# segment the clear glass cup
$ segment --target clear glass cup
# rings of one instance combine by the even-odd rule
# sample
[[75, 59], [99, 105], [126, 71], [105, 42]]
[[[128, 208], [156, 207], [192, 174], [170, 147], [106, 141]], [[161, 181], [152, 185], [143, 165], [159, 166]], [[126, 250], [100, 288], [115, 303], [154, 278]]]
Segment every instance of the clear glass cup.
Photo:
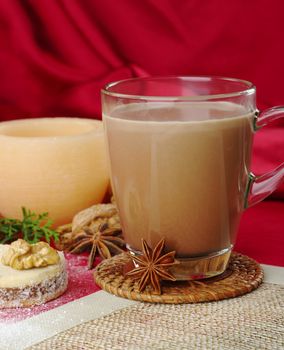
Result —
[[140, 255], [142, 237], [153, 248], [161, 238], [165, 239], [166, 252], [174, 250], [180, 263], [170, 269], [178, 280], [201, 279], [221, 274], [226, 268], [236, 237], [241, 216], [245, 208], [260, 201], [271, 193], [284, 178], [284, 164], [268, 174], [257, 177], [250, 172], [252, 144], [255, 131], [271, 121], [284, 116], [284, 107], [276, 107], [259, 113], [255, 104], [256, 90], [252, 83], [242, 80], [220, 77], [193, 77], [156, 77], [131, 79], [108, 84], [102, 91], [102, 106], [112, 185], [118, 208], [125, 240], [128, 248], [132, 254]]

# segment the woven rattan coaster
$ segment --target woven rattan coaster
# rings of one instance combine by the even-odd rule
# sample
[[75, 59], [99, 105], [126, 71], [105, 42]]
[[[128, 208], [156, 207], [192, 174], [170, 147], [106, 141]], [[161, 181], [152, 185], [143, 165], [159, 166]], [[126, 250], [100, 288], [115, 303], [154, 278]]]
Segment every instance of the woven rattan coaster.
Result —
[[238, 253], [232, 253], [228, 267], [224, 274], [206, 280], [194, 281], [162, 282], [162, 295], [152, 294], [151, 287], [147, 287], [145, 291], [141, 292], [138, 291], [138, 283], [134, 281], [129, 277], [125, 276], [125, 271], [127, 271], [132, 263], [131, 259], [128, 254], [124, 253], [103, 261], [98, 265], [94, 274], [95, 282], [104, 290], [115, 295], [133, 300], [157, 303], [179, 304], [180, 303], [192, 303], [214, 301], [236, 297], [250, 292], [258, 287], [261, 283], [263, 279], [263, 271], [257, 262], [248, 257]]

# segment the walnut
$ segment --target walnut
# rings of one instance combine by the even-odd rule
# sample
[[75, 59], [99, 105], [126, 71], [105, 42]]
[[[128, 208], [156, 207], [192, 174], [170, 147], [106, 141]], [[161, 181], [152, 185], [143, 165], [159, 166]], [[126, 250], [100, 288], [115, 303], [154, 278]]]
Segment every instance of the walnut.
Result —
[[80, 253], [86, 250], [90, 251], [88, 262], [88, 268], [91, 269], [95, 260], [95, 256], [99, 255], [104, 259], [110, 258], [112, 255], [122, 253], [125, 246], [125, 243], [123, 239], [121, 226], [117, 208], [113, 197], [110, 203], [97, 204], [83, 210], [74, 216], [72, 223], [58, 227], [57, 231], [59, 234], [59, 241], [55, 246], [60, 250], [64, 250], [75, 254]]
[[71, 251], [74, 243], [80, 243], [80, 242], [84, 235], [84, 231], [89, 229], [93, 231], [94, 233], [99, 231], [101, 227], [105, 225], [109, 228], [114, 228], [117, 232], [118, 228], [121, 231], [120, 221], [115, 202], [112, 197], [112, 203], [102, 204], [97, 204], [90, 207], [81, 211], [74, 216], [72, 223], [66, 224], [61, 226], [56, 229], [59, 234], [59, 242], [56, 243], [56, 248], [60, 250]]
[[15, 269], [19, 270], [30, 269], [36, 267], [43, 267], [55, 264], [59, 262], [59, 256], [56, 250], [50, 247], [49, 243], [43, 242], [39, 242], [35, 244], [28, 244], [25, 240], [19, 239], [12, 243], [7, 250], [3, 255], [1, 260], [4, 265], [9, 266]]
[[106, 222], [114, 216], [116, 216], [115, 221], [119, 221], [116, 205], [112, 203], [108, 203], [106, 204], [97, 204], [82, 211], [75, 215], [72, 222], [72, 233], [76, 233], [82, 230], [82, 228], [86, 226], [91, 226], [92, 222], [99, 227], [101, 223]]

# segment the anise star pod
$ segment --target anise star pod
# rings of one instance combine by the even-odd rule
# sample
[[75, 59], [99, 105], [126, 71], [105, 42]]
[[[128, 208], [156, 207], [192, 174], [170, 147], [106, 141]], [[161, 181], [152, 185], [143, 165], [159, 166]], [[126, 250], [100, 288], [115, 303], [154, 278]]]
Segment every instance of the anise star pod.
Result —
[[162, 253], [164, 249], [165, 244], [165, 240], [161, 239], [154, 249], [152, 250], [144, 239], [142, 239], [142, 246], [143, 256], [130, 256], [138, 266], [126, 274], [129, 276], [135, 280], [139, 280], [138, 285], [139, 292], [141, 292], [145, 289], [147, 285], [151, 285], [155, 294], [161, 294], [161, 290], [160, 281], [165, 280], [175, 281], [177, 279], [167, 270], [178, 262], [175, 259], [175, 251], [169, 252], [163, 255]]

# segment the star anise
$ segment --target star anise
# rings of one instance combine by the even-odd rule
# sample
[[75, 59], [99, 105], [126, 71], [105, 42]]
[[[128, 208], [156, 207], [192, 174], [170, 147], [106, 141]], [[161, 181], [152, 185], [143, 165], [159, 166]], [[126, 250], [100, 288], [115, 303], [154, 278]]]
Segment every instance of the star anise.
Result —
[[57, 232], [59, 233], [59, 240], [56, 244], [57, 249], [73, 253], [80, 253], [84, 251], [90, 251], [90, 254], [88, 262], [88, 267], [90, 270], [93, 266], [95, 256], [98, 254], [103, 258], [110, 258], [112, 255], [123, 252], [122, 248], [126, 245], [122, 236], [122, 232], [119, 217], [116, 206], [114, 201], [112, 199], [112, 203], [102, 204], [97, 204], [83, 210], [74, 216], [71, 224], [64, 225], [57, 228]]
[[110, 258], [114, 254], [122, 253], [124, 250], [121, 248], [124, 247], [125, 243], [122, 237], [122, 232], [120, 226], [115, 226], [109, 227], [108, 223], [104, 223], [100, 225], [99, 230], [94, 230], [88, 227], [84, 227], [83, 231], [76, 233], [73, 237], [73, 243], [68, 247], [68, 251], [72, 253], [79, 253], [91, 247], [91, 251], [88, 260], [88, 269], [92, 269], [95, 257], [97, 253], [104, 259]]
[[130, 255], [131, 257], [138, 266], [126, 274], [135, 280], [139, 280], [138, 287], [140, 293], [145, 289], [147, 285], [151, 285], [153, 289], [156, 294], [161, 294], [160, 280], [166, 280], [175, 281], [176, 279], [171, 273], [166, 270], [178, 262], [175, 259], [175, 251], [169, 252], [163, 255], [162, 254], [165, 244], [165, 240], [161, 239], [154, 249], [153, 251], [144, 239], [142, 239], [142, 245], [143, 255], [139, 257]]

